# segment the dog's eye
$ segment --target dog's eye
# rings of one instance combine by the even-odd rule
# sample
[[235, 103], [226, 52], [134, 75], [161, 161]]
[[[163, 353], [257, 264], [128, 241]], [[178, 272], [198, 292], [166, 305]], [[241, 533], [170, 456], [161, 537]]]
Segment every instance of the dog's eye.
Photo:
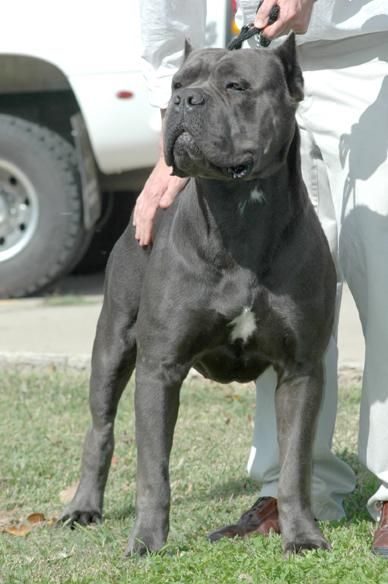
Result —
[[175, 81], [174, 83], [173, 81], [173, 90], [179, 89], [183, 86], [182, 85], [179, 81]]
[[229, 90], [240, 91], [244, 91], [247, 89], [247, 85], [243, 83], [233, 82], [228, 82], [226, 85], [226, 89]]

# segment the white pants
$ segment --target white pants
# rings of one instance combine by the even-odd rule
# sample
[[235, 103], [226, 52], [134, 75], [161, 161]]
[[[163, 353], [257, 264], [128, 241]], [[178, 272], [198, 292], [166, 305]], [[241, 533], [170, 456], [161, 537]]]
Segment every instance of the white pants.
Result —
[[[328, 239], [338, 268], [339, 280], [346, 279], [358, 308], [366, 345], [359, 432], [359, 455], [361, 462], [378, 477], [381, 486], [368, 502], [368, 509], [374, 518], [378, 517], [377, 500], [388, 500], [388, 159], [388, 39], [384, 32], [328, 43], [309, 43], [300, 47], [299, 56], [305, 79], [305, 98], [298, 111], [298, 120], [301, 128], [303, 172], [308, 189]], [[325, 360], [325, 388], [313, 453], [312, 505], [315, 516], [320, 519], [338, 519], [344, 515], [342, 504], [343, 496], [353, 490], [356, 479], [351, 469], [331, 453], [337, 402], [337, 353], [335, 331], [329, 345]], [[275, 372], [270, 368], [257, 382], [257, 401], [253, 444], [248, 463], [248, 470], [252, 478], [262, 483], [261, 496], [277, 496], [279, 470], [274, 399], [276, 380]], [[338, 305], [342, 286], [338, 283]]]

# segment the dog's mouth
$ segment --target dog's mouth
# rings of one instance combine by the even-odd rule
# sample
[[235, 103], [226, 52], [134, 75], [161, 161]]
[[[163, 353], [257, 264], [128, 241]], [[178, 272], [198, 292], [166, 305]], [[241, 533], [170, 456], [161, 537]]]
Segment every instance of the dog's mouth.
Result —
[[211, 161], [200, 148], [190, 133], [186, 131], [181, 131], [175, 138], [171, 145], [169, 160], [172, 164], [175, 171], [179, 168], [178, 160], [182, 155], [198, 162], [201, 160], [206, 163], [206, 167], [210, 168], [226, 177], [230, 179], [242, 179], [249, 176], [253, 168], [253, 159], [250, 158], [237, 165], [229, 166], [221, 165]]
[[239, 179], [243, 178], [247, 176], [251, 173], [253, 166], [253, 162], [254, 161], [250, 160], [246, 162], [246, 163], [235, 166], [229, 167], [226, 168], [226, 174], [233, 179]]

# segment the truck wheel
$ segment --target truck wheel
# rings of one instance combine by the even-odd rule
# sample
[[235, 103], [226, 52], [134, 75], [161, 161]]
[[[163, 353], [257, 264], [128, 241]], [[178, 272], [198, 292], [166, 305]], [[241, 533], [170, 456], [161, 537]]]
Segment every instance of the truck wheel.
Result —
[[79, 249], [83, 244], [86, 236], [82, 221], [82, 205], [77, 163], [74, 148], [60, 136], [48, 129], [15, 117], [0, 114], [0, 298], [27, 296], [42, 290], [62, 276], [71, 267]]

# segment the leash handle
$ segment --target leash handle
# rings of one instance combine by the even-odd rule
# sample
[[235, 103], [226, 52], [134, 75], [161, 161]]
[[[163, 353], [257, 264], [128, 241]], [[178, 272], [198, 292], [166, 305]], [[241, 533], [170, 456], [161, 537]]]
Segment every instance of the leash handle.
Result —
[[[244, 42], [257, 34], [259, 38], [259, 45], [262, 47], [267, 47], [270, 45], [271, 41], [265, 37], [262, 33], [263, 29], [256, 28], [252, 22], [248, 24], [243, 26], [238, 36], [233, 39], [228, 45], [228, 50], [236, 50], [241, 49], [243, 42]], [[268, 20], [268, 25], [273, 24], [277, 19], [279, 15], [280, 11], [279, 6], [275, 4], [271, 9]], [[256, 12], [258, 11], [263, 1], [264, 0], [260, 0]]]

